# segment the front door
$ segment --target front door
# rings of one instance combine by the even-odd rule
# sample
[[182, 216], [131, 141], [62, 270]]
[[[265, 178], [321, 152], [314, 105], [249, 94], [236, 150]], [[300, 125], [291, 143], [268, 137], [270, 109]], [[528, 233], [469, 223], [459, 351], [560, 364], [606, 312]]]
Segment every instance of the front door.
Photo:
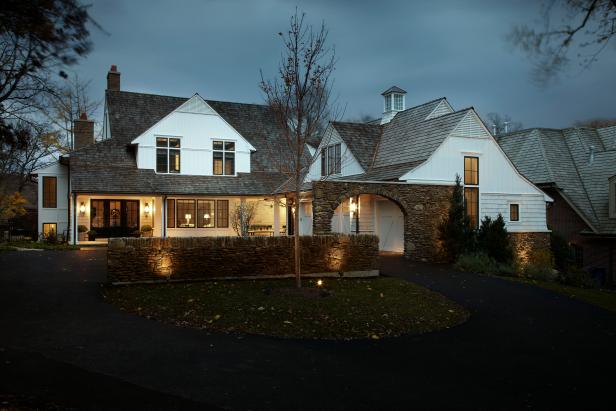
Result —
[[98, 237], [123, 237], [132, 236], [135, 232], [139, 230], [139, 200], [91, 200], [90, 204], [91, 206], [90, 214], [91, 220], [90, 225], [92, 230], [96, 231]]

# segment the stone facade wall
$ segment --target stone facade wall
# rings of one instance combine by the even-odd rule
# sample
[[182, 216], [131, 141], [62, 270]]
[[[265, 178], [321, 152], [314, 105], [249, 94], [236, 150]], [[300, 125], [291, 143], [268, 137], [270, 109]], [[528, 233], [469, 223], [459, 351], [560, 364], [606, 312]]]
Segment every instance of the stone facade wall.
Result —
[[[220, 237], [160, 238], [124, 238], [110, 239], [107, 252], [108, 274], [108, 282], [123, 282], [206, 279], [210, 278], [276, 276], [288, 275], [294, 272], [293, 237]], [[325, 235], [327, 236], [301, 236], [302, 260], [302, 272], [306, 274], [313, 273], [343, 273], [378, 270], [378, 237], [371, 235]]]
[[550, 234], [546, 232], [514, 232], [509, 233], [514, 253], [522, 264], [527, 263], [533, 251], [543, 249], [550, 249]]
[[438, 239], [438, 225], [446, 217], [453, 188], [452, 186], [434, 185], [400, 184], [381, 182], [377, 183], [355, 182], [315, 181], [313, 185], [313, 233], [318, 234], [326, 234], [331, 232], [331, 220], [335, 210], [342, 202], [350, 197], [362, 194], [376, 194], [387, 198], [398, 204], [404, 215], [404, 234], [405, 256], [415, 261], [442, 261], [442, 248]]

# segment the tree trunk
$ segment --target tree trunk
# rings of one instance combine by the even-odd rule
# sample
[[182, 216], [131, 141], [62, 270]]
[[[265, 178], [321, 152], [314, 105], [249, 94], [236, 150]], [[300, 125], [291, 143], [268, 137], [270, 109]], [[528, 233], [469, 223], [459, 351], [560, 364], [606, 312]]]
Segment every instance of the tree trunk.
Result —
[[294, 255], [296, 283], [297, 288], [301, 288], [301, 257], [300, 236], [299, 215], [300, 211], [299, 208], [300, 204], [299, 200], [300, 196], [299, 182], [296, 180], [295, 203], [294, 201], [295, 208], [295, 212], [293, 216], [294, 220]]

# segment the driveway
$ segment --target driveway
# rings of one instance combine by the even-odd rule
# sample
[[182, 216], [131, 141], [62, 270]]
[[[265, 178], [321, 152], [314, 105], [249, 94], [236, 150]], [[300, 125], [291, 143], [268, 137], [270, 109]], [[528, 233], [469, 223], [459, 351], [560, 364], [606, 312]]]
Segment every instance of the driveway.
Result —
[[500, 279], [455, 273], [445, 268], [410, 263], [398, 257], [382, 257], [382, 273], [408, 279], [445, 294], [469, 308], [473, 317], [462, 326], [431, 334], [378, 341], [338, 342], [300, 341], [251, 336], [235, 336], [178, 328], [124, 313], [105, 303], [100, 293], [100, 284], [105, 278], [105, 250], [80, 251], [6, 252], [0, 255], [0, 392], [41, 395], [83, 409], [92, 397], [99, 405], [98, 409], [206, 409], [214, 406], [230, 409], [416, 409], [453, 408], [482, 409], [559, 408], [580, 403], [586, 408], [608, 404], [614, 384], [616, 333], [616, 315], [545, 290]]

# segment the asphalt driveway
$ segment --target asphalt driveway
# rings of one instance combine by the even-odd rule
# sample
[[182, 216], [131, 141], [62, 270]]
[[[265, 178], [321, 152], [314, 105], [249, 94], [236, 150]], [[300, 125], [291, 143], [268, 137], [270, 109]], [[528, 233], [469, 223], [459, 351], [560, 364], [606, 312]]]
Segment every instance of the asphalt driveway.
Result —
[[[105, 277], [104, 250], [77, 251], [13, 252], [0, 253], [0, 393], [41, 396], [76, 408], [117, 409], [206, 409], [214, 406], [231, 409], [427, 409], [446, 408], [491, 409], [552, 409], [579, 404], [587, 408], [610, 408], [615, 368], [616, 314], [524, 284], [454, 272], [444, 268], [415, 265], [397, 257], [383, 257], [382, 273], [402, 277], [440, 292], [468, 307], [473, 315], [467, 324], [437, 333], [379, 341], [339, 342], [299, 341], [250, 336], [233, 336], [179, 328], [127, 314], [107, 304], [100, 294], [100, 283]], [[88, 407], [94, 401], [99, 407]]]

